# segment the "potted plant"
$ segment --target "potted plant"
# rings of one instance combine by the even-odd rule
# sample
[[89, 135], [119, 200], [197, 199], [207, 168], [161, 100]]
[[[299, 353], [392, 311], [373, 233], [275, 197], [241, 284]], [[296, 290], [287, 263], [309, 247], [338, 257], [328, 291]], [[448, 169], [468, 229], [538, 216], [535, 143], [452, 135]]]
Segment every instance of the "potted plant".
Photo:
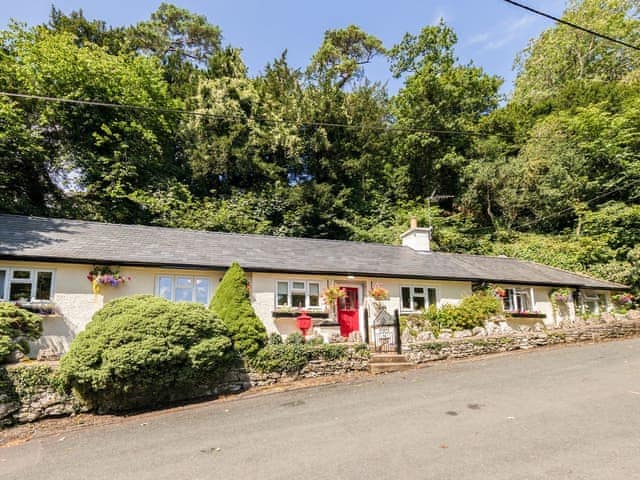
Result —
[[101, 290], [102, 286], [106, 286], [117, 287], [133, 279], [129, 276], [125, 277], [121, 275], [118, 269], [113, 269], [109, 266], [94, 266], [87, 276], [87, 278], [92, 284], [92, 289], [94, 294], [99, 294]]

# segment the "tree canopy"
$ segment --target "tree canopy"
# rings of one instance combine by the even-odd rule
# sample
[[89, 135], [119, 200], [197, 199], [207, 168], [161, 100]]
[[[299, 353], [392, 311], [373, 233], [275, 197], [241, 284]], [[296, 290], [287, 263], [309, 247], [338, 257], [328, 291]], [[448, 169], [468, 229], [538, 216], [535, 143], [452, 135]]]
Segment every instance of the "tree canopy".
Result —
[[[258, 73], [250, 76], [240, 47], [223, 43], [222, 29], [198, 13], [164, 3], [146, 20], [133, 25], [110, 26], [100, 19], [87, 19], [81, 10], [65, 13], [53, 7], [49, 23], [32, 27], [14, 22], [0, 33], [0, 91], [128, 106], [124, 108], [0, 96], [0, 211], [214, 230], [394, 243], [412, 214], [435, 225], [434, 246], [446, 251], [513, 255], [640, 286], [635, 218], [640, 196], [640, 58], [638, 52], [563, 25], [553, 25], [532, 41], [516, 59], [517, 77], [513, 93], [505, 99], [498, 93], [503, 80], [470, 62], [463, 65], [456, 56], [457, 34], [443, 21], [406, 34], [391, 46], [355, 25], [327, 30], [306, 66], [294, 68], [283, 51]], [[640, 43], [638, 0], [568, 0], [563, 18], [635, 45]], [[389, 74], [403, 82], [396, 94], [366, 76], [370, 63], [380, 58], [389, 61]], [[434, 194], [447, 198], [438, 204], [426, 200]]]

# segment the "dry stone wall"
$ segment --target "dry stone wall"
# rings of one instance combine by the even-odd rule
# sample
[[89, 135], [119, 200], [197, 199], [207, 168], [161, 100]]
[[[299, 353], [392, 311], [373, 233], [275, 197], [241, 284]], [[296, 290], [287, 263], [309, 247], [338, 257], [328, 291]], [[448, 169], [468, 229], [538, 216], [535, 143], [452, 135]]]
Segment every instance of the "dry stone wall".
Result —
[[[418, 364], [447, 359], [454, 359], [555, 345], [582, 342], [595, 342], [640, 336], [640, 312], [631, 312], [625, 316], [604, 314], [597, 322], [589, 324], [582, 322], [558, 330], [517, 332], [491, 335], [478, 331], [476, 336], [457, 336], [435, 339], [431, 336], [422, 336], [424, 340], [402, 345], [407, 360]], [[20, 365], [9, 368], [0, 368], [0, 427], [35, 421], [47, 417], [71, 415], [88, 409], [78, 399], [71, 395], [60, 392], [50, 380], [53, 366], [34, 365]], [[261, 387], [294, 381], [298, 379], [349, 374], [367, 371], [369, 367], [369, 357], [350, 347], [346, 356], [337, 360], [313, 360], [296, 373], [260, 373], [248, 370], [244, 365], [237, 365], [229, 370], [214, 389], [200, 391], [197, 396], [206, 397], [237, 393], [256, 387]]]
[[449, 359], [458, 359], [481, 355], [542, 347], [549, 345], [567, 344], [582, 342], [596, 342], [631, 337], [640, 335], [640, 319], [619, 318], [603, 316], [603, 320], [608, 323], [584, 324], [562, 329], [543, 331], [514, 332], [509, 334], [500, 334], [496, 335], [439, 339], [426, 342], [417, 342], [404, 345], [404, 353], [408, 360], [418, 364], [433, 361]]

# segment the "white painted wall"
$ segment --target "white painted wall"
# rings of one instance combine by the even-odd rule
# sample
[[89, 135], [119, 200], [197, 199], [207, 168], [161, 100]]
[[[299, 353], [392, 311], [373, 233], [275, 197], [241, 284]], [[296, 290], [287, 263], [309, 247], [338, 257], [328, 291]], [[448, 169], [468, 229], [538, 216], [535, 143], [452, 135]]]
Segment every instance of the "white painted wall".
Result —
[[57, 316], [44, 316], [43, 321], [43, 336], [36, 342], [32, 342], [30, 355], [35, 357], [41, 348], [51, 348], [60, 353], [67, 351], [70, 343], [75, 336], [86, 327], [94, 313], [110, 300], [123, 296], [138, 294], [154, 294], [156, 277], [162, 274], [206, 277], [210, 279], [213, 294], [224, 272], [217, 272], [197, 270], [166, 269], [135, 267], [122, 267], [119, 272], [124, 276], [131, 276], [133, 280], [117, 287], [102, 286], [100, 294], [94, 295], [92, 291], [92, 284], [86, 277], [93, 266], [90, 265], [22, 262], [0, 260], [0, 267], [53, 270], [54, 274], [53, 300], [56, 304], [58, 312]]
[[[99, 294], [93, 295], [91, 283], [86, 278], [91, 265], [21, 262], [0, 260], [0, 268], [5, 267], [53, 270], [54, 274], [54, 299], [60, 315], [43, 318], [43, 337], [32, 345], [32, 355], [36, 355], [40, 348], [51, 348], [59, 352], [67, 351], [70, 343], [77, 334], [84, 329], [94, 313], [107, 302], [118, 297], [137, 294], [154, 294], [157, 275], [179, 275], [205, 277], [211, 281], [212, 296], [224, 273], [219, 271], [168, 269], [141, 267], [123, 267], [120, 271], [122, 275], [132, 277], [131, 281], [117, 287], [103, 286]], [[268, 332], [277, 332], [286, 335], [296, 331], [295, 318], [274, 318], [276, 282], [282, 280], [318, 281], [321, 290], [332, 284], [343, 286], [354, 286], [359, 288], [360, 314], [360, 331], [364, 332], [364, 309], [368, 307], [372, 311], [371, 300], [367, 298], [367, 292], [376, 284], [380, 284], [389, 291], [390, 299], [385, 302], [388, 311], [400, 310], [401, 287], [419, 286], [436, 289], [438, 305], [457, 304], [465, 297], [471, 295], [471, 282], [398, 279], [359, 277], [352, 278], [327, 275], [302, 275], [263, 273], [247, 273], [251, 289], [251, 300], [257, 315], [265, 325]], [[549, 326], [554, 325], [554, 312], [548, 296], [551, 289], [547, 287], [530, 287], [533, 300], [533, 308], [547, 315], [544, 323]], [[521, 286], [503, 284], [502, 288], [528, 288]], [[571, 302], [568, 309], [573, 318], [574, 307]]]

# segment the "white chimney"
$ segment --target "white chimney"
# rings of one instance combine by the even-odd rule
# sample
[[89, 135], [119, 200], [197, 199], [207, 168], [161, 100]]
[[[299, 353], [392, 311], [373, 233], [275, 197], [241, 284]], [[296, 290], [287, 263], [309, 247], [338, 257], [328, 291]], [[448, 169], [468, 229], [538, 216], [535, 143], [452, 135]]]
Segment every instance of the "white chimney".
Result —
[[410, 229], [401, 234], [402, 245], [410, 248], [416, 251], [425, 253], [430, 251], [430, 243], [432, 228], [422, 228], [418, 227], [417, 217], [411, 217], [410, 224]]

